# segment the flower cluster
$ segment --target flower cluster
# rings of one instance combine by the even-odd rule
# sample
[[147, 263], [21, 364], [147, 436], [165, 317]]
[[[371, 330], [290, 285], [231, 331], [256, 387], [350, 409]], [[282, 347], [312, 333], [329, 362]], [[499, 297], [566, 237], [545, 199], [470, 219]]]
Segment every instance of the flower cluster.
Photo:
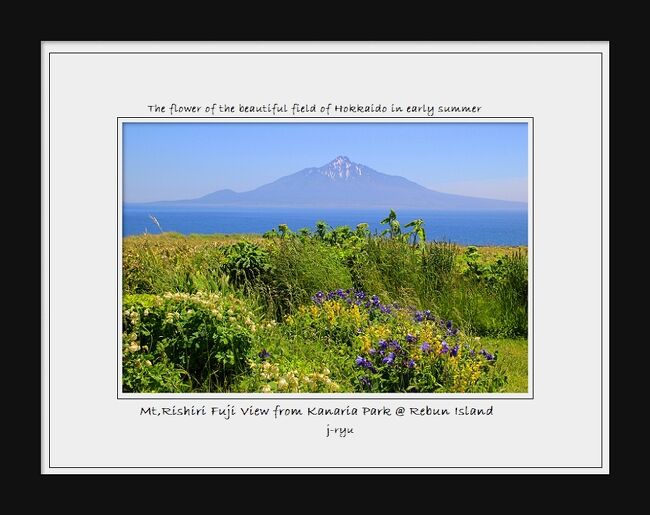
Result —
[[[378, 340], [376, 347], [372, 347], [367, 351], [368, 357], [358, 355], [355, 360], [355, 366], [360, 368], [372, 374], [380, 374], [399, 375], [409, 371], [416, 367], [416, 361], [410, 354], [410, 350], [408, 346], [416, 341], [416, 337], [408, 333], [404, 346], [395, 338]], [[372, 376], [364, 375], [358, 378], [362, 386], [369, 389], [372, 385]]]
[[371, 372], [376, 373], [376, 370], [372, 362], [368, 359], [361, 356], [357, 356], [355, 362], [358, 367], [362, 367], [370, 370]]
[[426, 321], [430, 321], [436, 323], [445, 330], [448, 336], [456, 336], [458, 333], [458, 328], [453, 326], [453, 322], [450, 320], [438, 319], [432, 314], [430, 310], [423, 310], [425, 311], [416, 310], [413, 317], [414, 321], [420, 323]]
[[480, 349], [482, 350], [478, 353], [484, 356], [488, 361], [495, 361], [496, 359], [496, 355], [494, 354], [489, 353], [487, 350], [484, 349]]
[[436, 316], [429, 310], [418, 311], [412, 307], [400, 307], [395, 304], [383, 304], [378, 296], [368, 295], [363, 291], [338, 289], [328, 293], [318, 292], [313, 297], [313, 305], [301, 307], [287, 319], [292, 330], [303, 335], [313, 335], [314, 339], [341, 346], [340, 353], [344, 354], [343, 348], [350, 348], [347, 359], [356, 380], [356, 388], [362, 391], [385, 392], [426, 391], [452, 391], [456, 392], [481, 391], [493, 376], [490, 365], [494, 360], [494, 355], [479, 350], [481, 346], [462, 334], [452, 321]]
[[435, 316], [433, 316], [430, 310], [421, 311], [417, 310], [414, 315], [414, 320], [417, 322], [422, 322], [426, 320], [434, 321], [436, 320]]
[[263, 393], [269, 393], [273, 392], [282, 393], [325, 392], [336, 392], [340, 390], [340, 386], [330, 378], [331, 371], [325, 366], [320, 372], [305, 373], [294, 369], [287, 372], [281, 372], [279, 364], [263, 361], [262, 363], [250, 362], [249, 365], [253, 374], [262, 384], [259, 390]]
[[377, 310], [382, 313], [388, 314], [392, 313], [393, 307], [382, 303], [377, 295], [370, 296], [361, 290], [345, 289], [338, 289], [326, 293], [319, 291], [312, 297], [312, 301], [319, 305], [326, 301], [335, 300], [343, 300], [349, 304], [353, 304], [371, 310]]
[[169, 292], [158, 295], [145, 294], [125, 295], [123, 299], [122, 331], [124, 336], [123, 355], [123, 383], [135, 385], [137, 377], [128, 375], [134, 372], [130, 359], [135, 354], [142, 355], [146, 353], [151, 362], [164, 368], [163, 373], [184, 382], [187, 388], [206, 388], [218, 390], [223, 384], [243, 371], [247, 352], [252, 344], [254, 334], [260, 327], [255, 313], [249, 304], [234, 295], [199, 291], [195, 293]]
[[418, 331], [403, 333], [398, 338], [392, 337], [375, 340], [375, 344], [367, 348], [362, 347], [361, 352], [354, 359], [354, 366], [358, 372], [357, 377], [361, 389], [365, 391], [418, 391], [422, 388], [430, 388], [431, 382], [440, 384], [442, 388], [450, 388], [450, 391], [467, 391], [472, 389], [487, 369], [488, 364], [495, 361], [495, 356], [484, 349], [477, 352], [457, 334], [451, 335], [447, 333], [449, 327], [436, 324], [431, 326], [423, 327]]

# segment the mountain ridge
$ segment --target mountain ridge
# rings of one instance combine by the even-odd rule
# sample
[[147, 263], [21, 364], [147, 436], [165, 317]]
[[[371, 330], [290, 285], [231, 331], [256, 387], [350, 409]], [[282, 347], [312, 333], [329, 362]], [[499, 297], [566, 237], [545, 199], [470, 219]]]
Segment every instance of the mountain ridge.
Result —
[[310, 167], [282, 177], [249, 191], [239, 193], [229, 189], [218, 190], [200, 197], [186, 200], [153, 202], [149, 204], [182, 205], [205, 205], [243, 207], [273, 207], [384, 208], [414, 208], [463, 210], [494, 209], [527, 209], [527, 203], [466, 196], [444, 193], [429, 189], [402, 176], [385, 174], [362, 164], [352, 162], [347, 156], [341, 155], [321, 167]]

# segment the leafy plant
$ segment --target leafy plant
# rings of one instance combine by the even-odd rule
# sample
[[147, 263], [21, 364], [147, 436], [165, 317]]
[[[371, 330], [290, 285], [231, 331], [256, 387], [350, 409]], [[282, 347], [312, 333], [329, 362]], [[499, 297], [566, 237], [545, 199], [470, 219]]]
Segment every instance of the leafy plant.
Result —
[[316, 222], [316, 230], [315, 234], [318, 239], [324, 240], [326, 236], [331, 229], [331, 226], [324, 221], [321, 220]]
[[397, 218], [395, 211], [391, 209], [387, 217], [380, 221], [380, 224], [389, 226], [380, 234], [384, 235], [388, 235], [392, 238], [398, 238], [402, 236], [400, 223]]
[[278, 230], [280, 237], [285, 238], [290, 237], [294, 234], [293, 233], [289, 228], [287, 224], [279, 224], [278, 226]]
[[[167, 386], [173, 391], [182, 391], [190, 386], [192, 390], [216, 391], [228, 385], [234, 376], [244, 370], [246, 355], [257, 327], [254, 313], [243, 301], [235, 297], [200, 292], [196, 294], [168, 293], [161, 295], [126, 295], [123, 301], [123, 368], [124, 384], [130, 387], [150, 388], [150, 383]], [[143, 369], [143, 363], [152, 369], [147, 374], [149, 382], [138, 376], [138, 369]], [[182, 376], [183, 387], [177, 384]], [[161, 377], [154, 381], [156, 373]]]
[[417, 242], [422, 246], [426, 241], [426, 234], [424, 228], [424, 219], [416, 219], [406, 224], [405, 227], [406, 228], [412, 227], [412, 229], [408, 236], [412, 236], [414, 246]]
[[183, 369], [173, 364], [164, 356], [157, 357], [146, 345], [141, 345], [136, 332], [123, 332], [122, 388], [124, 392], [156, 393], [161, 392], [187, 392], [192, 389], [187, 379], [187, 374]]
[[370, 232], [368, 228], [369, 224], [364, 222], [365, 223], [361, 223], [357, 224], [355, 233], [357, 237], [362, 238], [366, 238], [370, 237]]
[[225, 250], [225, 260], [223, 267], [232, 283], [238, 286], [249, 286], [265, 272], [270, 269], [270, 262], [268, 252], [257, 245], [248, 241], [243, 241], [232, 245]]

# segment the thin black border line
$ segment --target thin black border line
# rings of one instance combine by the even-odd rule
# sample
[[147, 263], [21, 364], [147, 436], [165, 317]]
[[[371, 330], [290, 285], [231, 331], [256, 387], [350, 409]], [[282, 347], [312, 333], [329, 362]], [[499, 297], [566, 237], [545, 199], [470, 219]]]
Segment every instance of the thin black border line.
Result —
[[517, 470], [522, 469], [599, 469], [603, 467], [599, 466], [222, 466], [218, 467], [210, 466], [59, 466], [51, 468], [62, 469], [204, 469], [208, 470], [213, 469], [317, 469], [424, 469], [513, 469]]
[[[474, 469], [598, 469], [604, 468], [603, 455], [603, 443], [604, 439], [603, 424], [603, 372], [604, 368], [603, 355], [604, 338], [603, 303], [603, 285], [604, 277], [603, 258], [604, 254], [603, 243], [603, 116], [604, 107], [603, 98], [603, 52], [534, 52], [410, 52], [414, 54], [465, 54], [488, 55], [493, 54], [526, 55], [542, 54], [549, 55], [563, 55], [600, 54], [601, 76], [601, 462], [600, 467], [584, 466], [560, 466], [556, 467], [544, 466], [524, 466], [504, 467], [500, 466], [458, 467], [386, 467], [382, 466], [368, 467], [345, 466], [341, 467], [284, 467], [280, 466], [258, 467], [181, 467], [168, 466], [154, 467], [109, 467], [93, 466], [85, 467], [51, 466], [51, 459], [52, 448], [51, 443], [51, 55], [56, 54], [171, 54], [176, 52], [48, 52], [48, 232], [48, 371], [48, 417], [49, 433], [48, 438], [49, 446], [48, 451], [49, 457], [48, 464], [50, 469], [125, 469], [138, 468], [183, 469], [187, 468], [206, 469], [224, 468], [243, 469], [302, 469], [306, 468], [323, 469], [333, 468], [366, 469], [374, 468], [379, 469], [435, 469], [439, 468]], [[218, 54], [218, 52], [177, 52], [181, 54]], [[256, 52], [260, 54], [270, 53]]]
[[[124, 251], [120, 252], [120, 236], [123, 240], [123, 228], [119, 225], [120, 207], [120, 175], [119, 170], [122, 163], [122, 176], [123, 174], [123, 160], [120, 159], [120, 123], [118, 118], [116, 124], [116, 162], [118, 166], [118, 172], [116, 175], [116, 183], [117, 197], [116, 201], [117, 207], [117, 240], [118, 244], [116, 249], [117, 265], [117, 278], [116, 282], [118, 309], [116, 315], [116, 326], [118, 329], [118, 339], [120, 334], [121, 320], [120, 297], [120, 288], [122, 291], [122, 300], [123, 298], [123, 287], [122, 283], [123, 277], [123, 265], [122, 260]], [[117, 391], [117, 398], [119, 398], [120, 392], [120, 387], [123, 383], [122, 371], [120, 371], [121, 365], [121, 344], [118, 340], [116, 360], [116, 364], [118, 375], [118, 381], [116, 385]]]
[[601, 122], [601, 138], [600, 142], [601, 172], [601, 187], [600, 196], [601, 204], [600, 221], [601, 225], [600, 229], [601, 247], [600, 265], [601, 271], [601, 336], [601, 364], [600, 404], [601, 406], [601, 450], [601, 468], [603, 467], [604, 461], [604, 417], [603, 390], [604, 362], [603, 358], [604, 354], [604, 345], [603, 341], [604, 335], [604, 308], [603, 304], [604, 292], [604, 270], [603, 261], [604, 257], [603, 238], [603, 220], [604, 216], [603, 189], [604, 178], [603, 167], [603, 118], [604, 114], [603, 91], [603, 55], [601, 52], [600, 59], [601, 85], [601, 110], [600, 114]]
[[[498, 400], [499, 401], [520, 400], [530, 401], [534, 400], [534, 371], [528, 371], [531, 376], [531, 388], [530, 397], [495, 397], [491, 396], [479, 397], [463, 397], [459, 398], [449, 397], [364, 397], [359, 400], [358, 396], [363, 394], [355, 394], [355, 397], [271, 397], [267, 396], [259, 397], [203, 397], [199, 396], [187, 397], [120, 397], [120, 386], [120, 370], [121, 335], [119, 331], [121, 318], [118, 308], [117, 341], [118, 357], [116, 365], [117, 379], [117, 400], [161, 401], [165, 400], [186, 401], [202, 400], [207, 401], [245, 401], [249, 400], [262, 401], [303, 401], [307, 400], [326, 401], [356, 401], [360, 402], [370, 400], [397, 401], [401, 400], [412, 401], [461, 401], [465, 400], [480, 401]], [[217, 116], [178, 117], [168, 116], [120, 116], [116, 117], [118, 128], [118, 139], [116, 143], [118, 149], [117, 164], [117, 179], [118, 183], [117, 194], [117, 204], [118, 246], [118, 286], [122, 267], [121, 257], [119, 253], [119, 243], [123, 236], [123, 227], [119, 227], [120, 210], [124, 206], [119, 201], [119, 181], [120, 169], [119, 142], [120, 127], [129, 122], [120, 120], [143, 119], [164, 120], [158, 123], [174, 123], [174, 120], [183, 119], [213, 119], [218, 120], [241, 119], [249, 120], [253, 124], [258, 119], [284, 119], [291, 120], [305, 118], [325, 120], [334, 119], [374, 120], [379, 119], [397, 119], [406, 120], [419, 119], [431, 121], [437, 119], [448, 119], [465, 120], [457, 123], [471, 123], [475, 119], [524, 119], [534, 126], [534, 117], [517, 116], [509, 117], [505, 116], [493, 117], [488, 116], [478, 117], [459, 117], [448, 116], [432, 117], [424, 115], [417, 116], [375, 116], [365, 117], [347, 116], [341, 117], [325, 116], [307, 116], [303, 117], [285, 116]], [[531, 319], [531, 327], [527, 338], [529, 350], [533, 356], [531, 368], [534, 368], [534, 314]], [[534, 275], [533, 264], [531, 260], [531, 286], [534, 298]], [[534, 253], [534, 215], [533, 218], [533, 226], [530, 234]], [[531, 149], [534, 149], [534, 129], [530, 139]], [[531, 168], [531, 173], [534, 178], [534, 150], [532, 150], [533, 162]], [[117, 287], [117, 307], [119, 308], [120, 291]], [[534, 180], [531, 193], [534, 199]], [[373, 123], [366, 121], [361, 121], [360, 123]], [[530, 209], [534, 209], [534, 201]]]
[[51, 217], [51, 126], [51, 86], [52, 80], [51, 67], [52, 53], [48, 54], [48, 467], [52, 468], [51, 460], [52, 446], [51, 442], [52, 436], [52, 428], [51, 405], [52, 387], [51, 346], [51, 302], [52, 298], [51, 277]]
[[[441, 119], [456, 119], [460, 120], [477, 119], [523, 119], [530, 120], [534, 118], [530, 116], [451, 116], [377, 116], [361, 117], [353, 115], [349, 116], [279, 116], [275, 115], [265, 116], [250, 115], [248, 116], [151, 116], [118, 116], [116, 120], [127, 119], [143, 119], [174, 120], [185, 119], [189, 120], [200, 119], [241, 119], [250, 120], [263, 119], [320, 119], [324, 120], [335, 119], [352, 119], [363, 120], [386, 119], [405, 119], [403, 120], [418, 119], [432, 120]], [[466, 121], [458, 123], [471, 123]], [[214, 122], [218, 124], [224, 122]], [[371, 123], [369, 122], [359, 122], [362, 123]]]
[[[278, 54], [283, 55], [338, 55], [342, 54], [359, 55], [375, 54], [380, 55], [446, 55], [450, 54], [471, 55], [587, 55], [595, 55], [602, 54], [602, 52], [590, 51], [583, 51], [565, 52], [561, 51], [555, 52], [533, 51], [528, 52], [488, 51], [484, 52], [460, 51], [353, 51], [316, 51], [310, 52], [288, 51], [198, 51], [126, 51], [122, 52], [108, 51], [83, 52], [77, 51], [54, 51], [49, 54], [86, 55], [120, 55], [125, 54], [148, 55], [152, 54], [171, 55], [183, 55], [190, 54], [201, 55], [205, 54], [210, 55], [274, 55]], [[344, 44], [347, 42], [340, 42]]]
[[532, 392], [532, 396], [533, 400], [535, 396], [535, 357], [534, 334], [534, 329], [535, 325], [534, 321], [535, 315], [534, 304], [534, 262], [535, 244], [534, 240], [535, 216], [535, 197], [534, 193], [535, 173], [535, 139], [534, 116], [531, 123], [531, 175], [531, 207], [530, 211], [531, 215], [531, 235], [532, 245], [530, 271], [530, 279], [532, 290], [530, 297], [531, 301], [530, 309], [531, 323], [532, 328], [529, 331], [531, 335], [532, 346], [531, 355], [532, 353], [531, 365], [529, 373], [531, 376], [530, 380]]

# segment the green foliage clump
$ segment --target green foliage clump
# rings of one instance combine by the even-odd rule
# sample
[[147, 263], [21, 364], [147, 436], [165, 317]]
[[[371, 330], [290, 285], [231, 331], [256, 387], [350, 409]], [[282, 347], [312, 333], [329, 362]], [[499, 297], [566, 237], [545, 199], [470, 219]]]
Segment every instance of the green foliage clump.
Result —
[[224, 252], [225, 258], [223, 264], [223, 268], [229, 279], [234, 285], [250, 287], [255, 281], [271, 268], [268, 252], [256, 244], [246, 241], [241, 241], [227, 247]]
[[[181, 293], [167, 293], [160, 295], [126, 295], [123, 300], [123, 379], [126, 390], [132, 389], [157, 391], [162, 387], [173, 387], [173, 391], [182, 391], [186, 387], [196, 391], [217, 391], [227, 387], [234, 377], [245, 369], [245, 358], [251, 345], [256, 326], [254, 313], [244, 301], [233, 296], [200, 292], [195, 294]], [[161, 380], [153, 377], [161, 372]], [[182, 380], [183, 386], [176, 384]]]

